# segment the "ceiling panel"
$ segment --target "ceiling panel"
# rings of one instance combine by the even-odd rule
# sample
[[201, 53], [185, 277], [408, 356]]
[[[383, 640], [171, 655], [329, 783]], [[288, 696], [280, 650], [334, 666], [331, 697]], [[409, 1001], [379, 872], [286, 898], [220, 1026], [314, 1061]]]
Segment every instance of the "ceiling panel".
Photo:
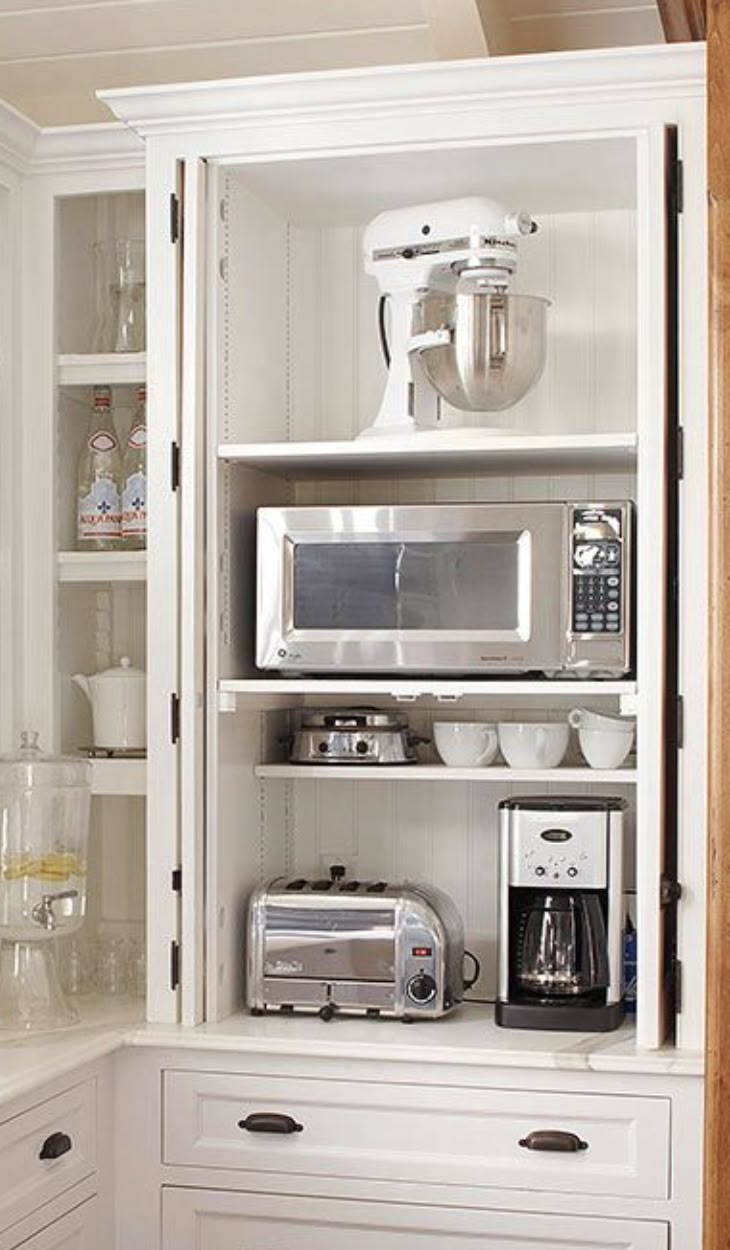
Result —
[[216, 44], [226, 41], [295, 40], [299, 38], [329, 38], [339, 33], [425, 26], [420, 0], [371, 0], [366, 4], [343, 4], [337, 0], [319, 0], [315, 3], [255, 5], [233, 3], [229, 0], [117, 0], [113, 3], [91, 5], [78, 0], [63, 7], [40, 7], [25, 11], [0, 8], [0, 64], [19, 60], [130, 49]]
[[625, 0], [502, 0], [505, 12], [508, 43], [511, 51], [523, 53], [597, 48], [607, 46], [630, 46], [663, 42], [663, 34], [656, 3], [643, 0], [632, 3]]
[[232, 42], [222, 44], [136, 51], [133, 56], [124, 51], [82, 56], [71, 56], [0, 63], [0, 96], [40, 124], [48, 126], [111, 120], [108, 110], [94, 98], [96, 89], [150, 84], [384, 64], [399, 64], [433, 59], [433, 48], [426, 28], [406, 29], [385, 32], [370, 31], [291, 40]]
[[109, 114], [94, 98], [97, 89], [264, 74], [417, 62], [458, 56], [545, 51], [658, 42], [663, 38], [654, 0], [271, 0], [267, 5], [254, 0], [0, 0], [0, 97], [42, 125], [60, 125], [108, 120]]

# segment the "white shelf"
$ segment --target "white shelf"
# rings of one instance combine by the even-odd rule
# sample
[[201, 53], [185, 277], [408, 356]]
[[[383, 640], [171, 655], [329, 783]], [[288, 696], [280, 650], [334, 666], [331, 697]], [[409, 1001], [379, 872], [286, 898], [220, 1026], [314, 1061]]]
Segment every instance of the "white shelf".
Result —
[[392, 780], [415, 782], [450, 781], [488, 783], [518, 783], [537, 782], [546, 784], [567, 782], [586, 784], [606, 783], [635, 785], [637, 778], [636, 768], [605, 770], [594, 769], [584, 766], [549, 769], [518, 769], [500, 765], [481, 767], [447, 767], [443, 765], [320, 765], [270, 764], [257, 766], [254, 771], [257, 777], [265, 779], [313, 779], [373, 781]]
[[145, 796], [147, 789], [147, 759], [102, 759], [92, 759], [92, 794], [103, 796]]
[[637, 436], [633, 433], [550, 435], [490, 435], [470, 430], [419, 434], [402, 437], [376, 437], [348, 441], [224, 444], [218, 448], [219, 459], [231, 463], [239, 463], [276, 475], [291, 477], [347, 477], [362, 473], [386, 476], [465, 474], [481, 476], [512, 474], [543, 474], [591, 472], [630, 472], [636, 465]]
[[132, 385], [145, 383], [146, 377], [146, 352], [131, 353], [64, 354], [58, 356], [58, 385], [68, 386], [109, 385]]
[[57, 556], [58, 574], [59, 581], [70, 583], [118, 582], [145, 582], [147, 574], [146, 552], [142, 551], [81, 551], [60, 551]]
[[459, 681], [417, 678], [362, 679], [356, 676], [343, 679], [333, 679], [309, 676], [300, 678], [224, 679], [219, 682], [219, 693], [223, 696], [289, 695], [314, 696], [320, 699], [330, 696], [344, 696], [350, 698], [371, 695], [385, 696], [410, 701], [423, 697], [431, 697], [448, 702], [476, 696], [508, 696], [512, 698], [543, 696], [565, 698], [576, 702], [585, 697], [634, 695], [637, 689], [635, 681], [622, 680], [612, 681], [574, 681], [476, 679]]

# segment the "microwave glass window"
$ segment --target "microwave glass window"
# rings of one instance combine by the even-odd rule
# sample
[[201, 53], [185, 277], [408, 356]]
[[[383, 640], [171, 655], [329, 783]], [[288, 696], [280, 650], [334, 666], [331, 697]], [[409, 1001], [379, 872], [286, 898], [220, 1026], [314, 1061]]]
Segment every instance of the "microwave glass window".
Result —
[[311, 542], [295, 544], [292, 555], [293, 625], [296, 630], [354, 630], [449, 631], [453, 630], [518, 631], [526, 618], [524, 596], [529, 593], [529, 535], [523, 531], [501, 532], [493, 534], [471, 534], [450, 542]]

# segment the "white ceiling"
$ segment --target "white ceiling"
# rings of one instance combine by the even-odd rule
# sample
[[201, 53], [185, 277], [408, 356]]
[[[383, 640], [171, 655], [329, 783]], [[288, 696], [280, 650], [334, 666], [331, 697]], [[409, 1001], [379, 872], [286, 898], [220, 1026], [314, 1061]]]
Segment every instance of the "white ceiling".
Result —
[[658, 42], [663, 38], [654, 0], [269, 0], [264, 5], [258, 0], [0, 0], [0, 97], [41, 125], [59, 125], [109, 120], [107, 110], [95, 100], [95, 89], [257, 74], [416, 62], [457, 57]]

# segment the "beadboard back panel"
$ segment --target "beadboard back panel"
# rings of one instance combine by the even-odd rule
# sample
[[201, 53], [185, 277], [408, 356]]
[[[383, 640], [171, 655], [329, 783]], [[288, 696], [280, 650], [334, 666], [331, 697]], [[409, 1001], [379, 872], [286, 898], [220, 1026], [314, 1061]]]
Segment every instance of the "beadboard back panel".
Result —
[[[344, 864], [350, 876], [361, 879], [412, 880], [435, 884], [452, 896], [464, 920], [467, 945], [481, 960], [482, 972], [472, 995], [493, 998], [496, 990], [498, 869], [498, 805], [501, 800], [515, 795], [565, 794], [565, 784], [507, 784], [503, 781], [455, 784], [444, 781], [373, 781], [313, 779], [286, 783], [291, 792], [287, 810], [291, 821], [288, 871], [300, 876], [325, 875], [331, 864]], [[630, 804], [626, 836], [626, 891], [633, 891], [633, 846], [634, 840], [633, 787], [603, 784], [570, 785], [570, 794], [624, 796]], [[266, 806], [281, 787], [282, 782], [263, 782]], [[492, 708], [483, 714], [484, 719], [502, 718], [503, 712]], [[421, 717], [409, 713], [409, 722], [420, 732]]]
[[[218, 295], [223, 332], [218, 350], [222, 378], [218, 436], [222, 442], [353, 438], [375, 419], [386, 378], [377, 333], [377, 282], [363, 273], [361, 228], [357, 226], [303, 226], [283, 219], [247, 189], [241, 174], [228, 173], [222, 180], [221, 221], [217, 231]], [[459, 422], [536, 433], [629, 431], [636, 427], [636, 216], [632, 208], [541, 215], [539, 233], [521, 242], [515, 290], [551, 299], [545, 371], [532, 393], [505, 413], [458, 414]]]

